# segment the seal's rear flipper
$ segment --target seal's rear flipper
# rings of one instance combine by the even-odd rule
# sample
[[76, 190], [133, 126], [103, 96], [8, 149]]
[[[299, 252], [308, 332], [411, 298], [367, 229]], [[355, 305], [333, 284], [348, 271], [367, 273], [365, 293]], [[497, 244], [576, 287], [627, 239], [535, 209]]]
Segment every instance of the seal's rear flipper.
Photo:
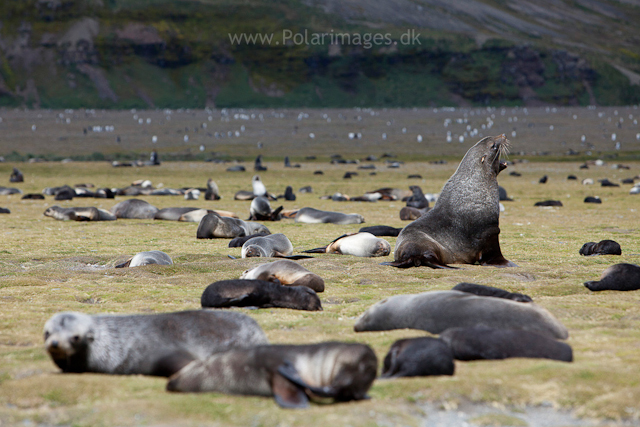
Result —
[[162, 356], [153, 363], [153, 367], [149, 375], [169, 377], [179, 371], [185, 366], [196, 359], [191, 353], [181, 350]]
[[293, 260], [305, 259], [314, 258], [314, 257], [306, 255], [282, 255], [278, 253], [273, 255], [276, 257], [283, 258]]
[[269, 219], [271, 221], [279, 221], [282, 217], [279, 213], [283, 210], [283, 206], [281, 206], [277, 208], [270, 214]]
[[274, 397], [280, 407], [290, 409], [299, 409], [309, 407], [309, 399], [304, 390], [300, 388], [278, 372], [273, 375], [271, 386]]
[[327, 246], [323, 247], [321, 247], [308, 250], [303, 251], [303, 253], [326, 253], [326, 250]]
[[600, 282], [598, 281], [589, 281], [584, 283], [584, 286], [590, 290], [591, 291], [599, 291], [602, 290], [598, 288]]
[[289, 381], [297, 386], [308, 390], [316, 396], [334, 398], [338, 396], [334, 388], [330, 387], [317, 387], [308, 385], [300, 376], [293, 364], [286, 360], [283, 364], [278, 367], [278, 373]]
[[229, 258], [232, 259], [236, 260], [238, 258], [231, 255], [228, 255]]
[[132, 258], [131, 258], [125, 262], [121, 264], [116, 265], [115, 268], [124, 268], [129, 267], [129, 266], [131, 262]]

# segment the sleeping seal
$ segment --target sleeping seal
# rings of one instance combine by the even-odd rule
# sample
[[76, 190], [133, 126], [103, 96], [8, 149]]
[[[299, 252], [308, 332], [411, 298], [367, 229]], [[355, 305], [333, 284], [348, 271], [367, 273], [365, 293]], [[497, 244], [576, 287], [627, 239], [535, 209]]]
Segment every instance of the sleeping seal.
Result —
[[440, 337], [452, 350], [454, 358], [458, 360], [480, 360], [484, 359], [491, 360], [520, 357], [525, 358], [543, 358], [568, 362], [573, 360], [571, 347], [567, 344], [530, 331], [509, 329], [495, 329], [482, 326], [468, 328], [451, 328], [443, 332]]
[[388, 351], [383, 363], [382, 378], [444, 375], [453, 375], [455, 368], [452, 351], [446, 343], [440, 339], [428, 337], [420, 338], [402, 339], [395, 342]]
[[164, 252], [156, 250], [151, 251], [147, 251], [138, 253], [123, 263], [115, 266], [115, 268], [135, 267], [153, 264], [164, 265], [172, 265], [173, 262], [169, 255]]
[[253, 257], [280, 257], [291, 256], [293, 253], [293, 247], [289, 239], [283, 233], [278, 233], [274, 234], [255, 237], [246, 241], [242, 247], [242, 258]]
[[253, 234], [271, 234], [266, 226], [255, 222], [241, 220], [236, 218], [226, 217], [222, 217], [215, 212], [211, 212], [203, 217], [199, 224], [196, 235], [197, 239], [224, 238], [231, 238], [240, 237]]
[[361, 214], [346, 214], [337, 212], [323, 211], [308, 207], [306, 207], [299, 210], [295, 217], [295, 222], [300, 223], [329, 223], [342, 225], [351, 224], [359, 224], [365, 222]]
[[353, 343], [325, 342], [311, 345], [266, 345], [245, 349], [238, 349], [216, 354], [204, 360], [196, 360], [171, 377], [167, 385], [167, 391], [192, 392], [204, 392], [211, 391], [232, 394], [270, 396], [274, 396], [277, 403], [283, 408], [302, 408], [308, 406], [310, 398], [319, 397], [332, 398], [338, 401], [344, 401], [365, 399], [368, 390], [376, 377], [377, 357], [368, 345]]
[[316, 292], [323, 292], [325, 287], [324, 280], [316, 274], [311, 272], [302, 266], [295, 262], [290, 260], [278, 260], [273, 262], [262, 264], [244, 271], [240, 277], [242, 279], [253, 279], [271, 281], [276, 281], [287, 286], [306, 286], [312, 289]]
[[229, 307], [252, 307], [265, 308], [276, 307], [311, 311], [322, 310], [321, 302], [316, 293], [308, 287], [304, 286], [289, 287], [271, 281], [257, 280], [237, 279], [219, 281], [211, 284], [205, 289], [201, 297], [201, 304], [203, 308], [212, 307], [218, 308]]
[[475, 295], [509, 299], [519, 302], [532, 302], [533, 300], [530, 296], [518, 293], [512, 293], [505, 290], [489, 286], [463, 282], [453, 287], [452, 290], [470, 293]]
[[110, 211], [118, 218], [133, 219], [153, 219], [159, 209], [143, 200], [137, 199], [128, 199], [113, 206]]
[[411, 295], [396, 295], [383, 300], [373, 305], [358, 318], [354, 326], [355, 332], [390, 330], [407, 328], [424, 330], [436, 334], [453, 327], [466, 327], [483, 326], [501, 329], [521, 329], [536, 332], [557, 339], [566, 339], [568, 335], [567, 329], [547, 310], [533, 303], [516, 302], [508, 299], [479, 296], [463, 292], [451, 290], [452, 291], [432, 291]]
[[395, 261], [383, 264], [404, 268], [424, 265], [433, 268], [449, 268], [447, 264], [473, 264], [478, 262], [482, 265], [489, 265], [505, 267], [516, 265], [503, 257], [498, 240], [499, 230], [499, 204], [497, 175], [508, 166], [499, 157], [508, 150], [509, 142], [504, 135], [493, 137], [485, 137], [468, 150], [457, 169], [444, 186], [433, 208], [404, 228], [398, 237], [394, 253]]
[[92, 207], [86, 207], [64, 208], [55, 205], [46, 209], [43, 214], [46, 216], [59, 220], [91, 221], [107, 221], [116, 220], [116, 216], [110, 212], [103, 209]]
[[614, 290], [621, 291], [625, 291], [640, 290], [640, 266], [634, 264], [624, 263], [620, 263], [608, 267], [602, 274], [600, 281], [589, 281], [584, 283], [585, 287], [592, 291]]
[[612, 240], [603, 240], [597, 243], [593, 242], [589, 242], [585, 243], [579, 251], [580, 255], [588, 256], [601, 255], [621, 255], [621, 249], [620, 244]]
[[385, 240], [377, 237], [370, 233], [364, 232], [344, 234], [333, 241], [327, 246], [304, 251], [306, 253], [328, 253], [350, 255], [361, 257], [373, 257], [386, 256], [390, 254], [391, 250], [390, 244]]
[[166, 220], [179, 221], [182, 215], [198, 210], [200, 208], [184, 207], [172, 207], [168, 208], [164, 208], [157, 211], [154, 216], [154, 219], [159, 220]]
[[239, 218], [236, 214], [230, 211], [201, 209], [197, 209], [192, 211], [185, 213], [178, 218], [178, 221], [185, 222], [193, 222], [200, 223], [203, 217], [210, 213], [214, 213], [221, 217]]
[[267, 343], [267, 338], [258, 324], [250, 317], [240, 313], [199, 310], [145, 315], [90, 315], [74, 312], [64, 312], [56, 314], [45, 323], [44, 330], [45, 348], [57, 366], [64, 372], [78, 373], [87, 372], [128, 375], [133, 374], [170, 376], [195, 359], [203, 359], [215, 353], [235, 347], [249, 347]]

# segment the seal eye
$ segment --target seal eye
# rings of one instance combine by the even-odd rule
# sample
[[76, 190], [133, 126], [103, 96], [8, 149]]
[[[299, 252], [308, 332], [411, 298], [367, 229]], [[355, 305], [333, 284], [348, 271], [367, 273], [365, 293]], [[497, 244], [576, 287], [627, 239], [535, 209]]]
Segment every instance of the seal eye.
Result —
[[46, 341], [50, 336], [50, 332], [46, 331], [44, 334], [44, 340]]
[[74, 335], [72, 338], [72, 342], [77, 343], [80, 341], [80, 336], [78, 335]]

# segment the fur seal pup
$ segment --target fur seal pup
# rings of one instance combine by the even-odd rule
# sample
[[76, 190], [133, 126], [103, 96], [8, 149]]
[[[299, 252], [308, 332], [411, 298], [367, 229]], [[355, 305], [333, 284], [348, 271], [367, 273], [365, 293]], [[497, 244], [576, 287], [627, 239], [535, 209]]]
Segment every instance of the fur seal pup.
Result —
[[255, 159], [254, 166], [254, 170], [257, 171], [266, 171], [268, 168], [262, 164], [262, 155], [257, 155], [259, 156]]
[[519, 302], [533, 302], [532, 298], [528, 295], [517, 293], [512, 293], [505, 290], [489, 286], [482, 285], [464, 282], [462, 282], [452, 288], [454, 290], [474, 294], [480, 296], [484, 296], [508, 299]]
[[268, 199], [263, 196], [258, 196], [253, 199], [250, 206], [250, 213], [249, 220], [260, 221], [279, 221], [281, 218], [280, 212], [283, 210], [283, 205], [274, 210], [272, 210], [271, 206]]
[[44, 324], [45, 348], [57, 366], [64, 372], [78, 373], [87, 372], [128, 375], [135, 374], [163, 376], [170, 376], [195, 359], [203, 359], [215, 353], [235, 347], [249, 347], [267, 343], [267, 338], [255, 320], [241, 313], [206, 310], [196, 310], [170, 313], [138, 315], [90, 315], [74, 312], [57, 313]]
[[221, 198], [217, 184], [210, 177], [207, 182], [207, 189], [205, 193], [205, 200], [220, 200]]
[[602, 204], [602, 200], [597, 196], [587, 196], [586, 198], [585, 196], [584, 203]]
[[502, 329], [521, 329], [537, 332], [558, 339], [566, 339], [568, 335], [567, 329], [548, 311], [534, 303], [523, 303], [501, 298], [479, 296], [464, 292], [451, 290], [449, 291], [432, 291], [411, 295], [396, 295], [378, 302], [365, 311], [357, 320], [354, 327], [356, 332], [389, 330], [407, 328], [424, 330], [436, 334], [453, 327], [465, 327], [484, 326]]
[[631, 291], [640, 289], [640, 266], [634, 264], [624, 263], [620, 263], [608, 267], [602, 274], [600, 281], [589, 281], [584, 283], [585, 287], [592, 291], [614, 290], [621, 291]]
[[285, 200], [290, 201], [295, 201], [296, 199], [296, 195], [295, 195], [291, 186], [287, 186], [285, 190], [284, 196], [283, 196]]
[[21, 197], [21, 200], [43, 200], [46, 198], [41, 194], [33, 193], [29, 193], [24, 195]]
[[242, 247], [246, 241], [252, 238], [265, 236], [268, 234], [261, 233], [259, 234], [254, 234], [247, 236], [236, 237], [230, 241], [228, 247], [231, 248], [238, 247]]
[[137, 199], [128, 199], [113, 206], [110, 211], [118, 218], [133, 219], [153, 219], [159, 209], [156, 207], [143, 200]]
[[110, 212], [103, 209], [92, 207], [85, 207], [63, 208], [55, 205], [48, 208], [44, 211], [44, 215], [59, 220], [91, 221], [107, 221], [116, 220], [116, 216]]
[[420, 187], [416, 185], [412, 185], [410, 188], [412, 192], [412, 196], [406, 201], [406, 206], [411, 207], [418, 209], [423, 209], [429, 207], [429, 203]]
[[242, 172], [246, 171], [245, 167], [241, 165], [235, 165], [237, 166], [232, 166], [226, 169], [227, 172]]
[[295, 218], [295, 223], [329, 223], [342, 225], [351, 224], [360, 224], [365, 222], [363, 216], [358, 214], [347, 214], [336, 212], [318, 210], [310, 207], [306, 207], [299, 210]]
[[6, 208], [1, 208], [0, 206], [0, 214], [10, 214], [10, 210]]
[[305, 286], [310, 288], [319, 293], [324, 291], [325, 287], [324, 280], [316, 274], [311, 272], [297, 263], [291, 260], [285, 259], [259, 265], [250, 269], [244, 271], [239, 279], [252, 279], [278, 282], [286, 286]]
[[413, 207], [405, 206], [400, 210], [399, 215], [401, 220], [406, 221], [413, 221], [419, 218], [423, 215], [430, 210], [430, 208], [418, 209]]
[[298, 286], [294, 287], [286, 286], [270, 281], [258, 280], [237, 279], [219, 281], [211, 284], [205, 289], [201, 297], [201, 304], [203, 308], [213, 307], [217, 308], [230, 307], [249, 307], [268, 308], [275, 307], [314, 311], [322, 310], [321, 302], [315, 291], [305, 286]]
[[255, 199], [255, 195], [251, 191], [240, 190], [234, 194], [234, 200], [253, 200], [254, 197]]
[[572, 348], [567, 344], [530, 331], [509, 329], [497, 329], [480, 326], [471, 328], [449, 328], [440, 335], [440, 339], [447, 343], [453, 352], [453, 357], [458, 360], [493, 360], [519, 357], [524, 358], [543, 358], [567, 362], [573, 361]]
[[72, 200], [75, 196], [76, 198], [76, 193], [74, 189], [66, 185], [65, 186], [58, 188], [56, 192], [55, 193], [54, 200]]
[[377, 237], [370, 233], [363, 232], [345, 234], [337, 238], [327, 246], [303, 251], [305, 253], [324, 253], [350, 255], [361, 257], [376, 257], [389, 255], [391, 251], [391, 246], [386, 240]]
[[184, 214], [179, 217], [178, 221], [185, 222], [195, 222], [199, 223], [203, 217], [210, 213], [214, 213], [221, 217], [239, 218], [234, 212], [221, 210], [199, 209], [195, 210], [191, 211]]
[[319, 397], [332, 398], [338, 401], [345, 401], [365, 399], [368, 390], [376, 377], [377, 365], [376, 355], [368, 345], [354, 343], [324, 342], [323, 343], [303, 345], [269, 345], [259, 346], [248, 349], [239, 349], [215, 354], [205, 360], [196, 360], [171, 377], [167, 385], [167, 391], [194, 392], [212, 391], [233, 394], [268, 396], [274, 396], [277, 403], [283, 408], [302, 408], [308, 406], [310, 398]]
[[603, 240], [597, 243], [593, 242], [589, 242], [585, 243], [579, 251], [580, 255], [588, 256], [599, 255], [621, 255], [622, 252], [619, 243], [612, 240]]
[[115, 266], [115, 268], [135, 267], [153, 264], [164, 265], [172, 265], [173, 262], [170, 256], [164, 252], [156, 250], [151, 251], [147, 251], [138, 253], [123, 263]]
[[499, 194], [499, 200], [502, 201], [513, 201], [513, 199], [508, 197], [506, 189], [500, 186], [498, 186]]
[[17, 194], [21, 194], [24, 192], [21, 190], [16, 188], [6, 187], [0, 187], [0, 195], [8, 195]]
[[9, 181], [13, 183], [24, 182], [24, 177], [21, 171], [14, 167], [12, 173], [11, 173]]
[[241, 220], [237, 218], [225, 217], [220, 216], [215, 212], [211, 212], [204, 216], [200, 222], [195, 236], [199, 239], [222, 238], [231, 238], [240, 237], [253, 234], [262, 234], [267, 235], [271, 233], [266, 226], [255, 222]]
[[246, 241], [242, 247], [242, 258], [253, 257], [280, 257], [291, 256], [293, 253], [293, 247], [289, 239], [283, 233], [278, 233], [270, 235], [255, 237]]
[[200, 208], [184, 207], [173, 207], [171, 208], [164, 208], [157, 211], [154, 216], [154, 219], [159, 220], [164, 220], [179, 221], [181, 216], [185, 214], [199, 209]]
[[381, 378], [424, 376], [449, 375], [454, 375], [455, 366], [452, 352], [447, 343], [438, 338], [422, 337], [423, 338], [404, 339], [398, 340], [392, 345], [384, 359]]
[[534, 204], [535, 207], [562, 207], [563, 205], [561, 201], [553, 200], [548, 200], [544, 201], [541, 201]]
[[499, 157], [508, 150], [509, 142], [503, 134], [499, 136], [483, 138], [467, 151], [456, 171], [444, 186], [433, 208], [416, 220], [405, 227], [397, 238], [394, 255], [395, 261], [382, 264], [404, 268], [424, 265], [433, 268], [449, 268], [447, 264], [473, 264], [478, 262], [482, 265], [506, 267], [517, 266], [503, 257], [498, 240], [499, 230], [499, 205], [497, 175], [508, 166]]
[[382, 236], [397, 237], [402, 229], [403, 228], [398, 228], [382, 225], [378, 225], [380, 226], [375, 226], [363, 227], [359, 229], [359, 232], [367, 232], [372, 234], [375, 236]]

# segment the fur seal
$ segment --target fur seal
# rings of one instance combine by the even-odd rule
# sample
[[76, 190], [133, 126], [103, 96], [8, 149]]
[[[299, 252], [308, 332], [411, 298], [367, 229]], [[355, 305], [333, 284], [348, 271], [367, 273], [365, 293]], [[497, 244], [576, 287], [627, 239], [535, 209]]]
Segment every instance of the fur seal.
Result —
[[42, 194], [30, 193], [28, 193], [21, 197], [21, 200], [44, 200], [45, 198]]
[[172, 265], [173, 262], [170, 256], [164, 252], [156, 250], [143, 252], [138, 253], [123, 263], [115, 266], [115, 268], [135, 267], [153, 264], [164, 265]]
[[519, 302], [532, 302], [533, 300], [530, 296], [518, 293], [512, 293], [505, 290], [489, 286], [463, 282], [453, 287], [452, 290], [470, 293], [480, 296], [484, 296], [508, 299]]
[[622, 252], [619, 243], [612, 240], [603, 240], [597, 243], [593, 242], [589, 242], [585, 243], [579, 251], [580, 255], [588, 256], [597, 255], [621, 255]]
[[372, 234], [375, 236], [382, 236], [397, 237], [402, 229], [403, 228], [398, 228], [382, 225], [378, 225], [380, 226], [375, 226], [363, 227], [359, 229], [359, 232], [367, 232]]
[[211, 212], [204, 216], [200, 222], [195, 236], [199, 239], [222, 238], [232, 238], [255, 234], [263, 234], [267, 235], [271, 233], [266, 226], [255, 222], [245, 221], [235, 218], [227, 217], [223, 217], [214, 212]]
[[412, 192], [412, 196], [406, 201], [406, 206], [411, 207], [418, 209], [423, 209], [429, 207], [429, 203], [420, 187], [416, 185], [412, 185], [410, 188]]
[[296, 195], [295, 195], [291, 186], [287, 186], [285, 190], [284, 196], [283, 196], [285, 200], [290, 201], [295, 201], [296, 199]]
[[545, 201], [541, 201], [534, 204], [535, 207], [551, 207], [549, 206], [558, 207], [562, 207], [563, 205], [561, 201], [553, 200], [547, 200]]
[[300, 408], [308, 406], [309, 399], [316, 397], [332, 398], [338, 401], [344, 401], [365, 399], [368, 390], [376, 377], [377, 365], [376, 355], [368, 345], [354, 343], [325, 342], [305, 345], [273, 345], [259, 346], [248, 349], [238, 349], [216, 354], [204, 360], [196, 360], [171, 377], [167, 385], [167, 391], [196, 392], [214, 391], [231, 394], [273, 396], [279, 405], [286, 408]]
[[242, 247], [242, 258], [253, 257], [280, 257], [291, 256], [293, 253], [293, 247], [289, 239], [283, 233], [278, 233], [274, 234], [255, 237], [246, 241]]
[[217, 184], [210, 177], [207, 182], [207, 189], [205, 193], [205, 200], [220, 200], [221, 198]]
[[351, 224], [360, 224], [365, 222], [361, 214], [347, 214], [336, 212], [318, 210], [310, 207], [306, 207], [299, 210], [295, 218], [295, 223], [329, 223], [342, 225]]
[[513, 201], [513, 199], [508, 197], [506, 189], [500, 186], [498, 186], [499, 194], [499, 200], [502, 201]]
[[381, 378], [446, 375], [454, 375], [455, 366], [452, 351], [446, 343], [439, 338], [423, 337], [421, 338], [405, 339], [397, 340], [390, 348], [384, 360]]
[[261, 233], [257, 234], [254, 234], [246, 236], [242, 236], [234, 238], [230, 241], [228, 247], [231, 248], [238, 247], [242, 247], [246, 241], [252, 238], [265, 236], [267, 234]]
[[634, 264], [624, 263], [619, 263], [609, 267], [603, 272], [599, 281], [589, 281], [584, 283], [585, 287], [592, 291], [614, 290], [621, 291], [631, 291], [640, 289], [640, 266]]
[[195, 359], [203, 359], [215, 353], [235, 347], [249, 347], [267, 343], [267, 338], [255, 320], [241, 313], [200, 310], [146, 315], [90, 315], [74, 312], [57, 313], [44, 324], [45, 347], [55, 364], [64, 372], [78, 373], [87, 372], [128, 375], [135, 374], [163, 376], [170, 376]]
[[508, 166], [499, 157], [508, 150], [509, 142], [504, 135], [493, 137], [485, 137], [468, 150], [452, 177], [445, 184], [434, 207], [422, 216], [405, 227], [398, 237], [394, 254], [395, 261], [383, 264], [404, 268], [424, 265], [434, 268], [449, 268], [447, 264], [473, 264], [478, 262], [482, 265], [506, 267], [516, 265], [503, 257], [498, 240], [499, 230], [499, 205], [497, 175]]
[[116, 216], [112, 213], [103, 209], [92, 207], [85, 207], [63, 208], [55, 205], [48, 208], [44, 211], [44, 215], [59, 220], [91, 221], [107, 221], [116, 220]]
[[227, 307], [245, 307], [249, 306], [261, 308], [268, 308], [275, 307], [314, 311], [322, 310], [321, 302], [315, 291], [305, 286], [290, 287], [269, 281], [257, 280], [236, 279], [219, 281], [211, 284], [205, 289], [201, 297], [201, 304], [203, 308], [212, 307], [218, 308]]
[[182, 215], [195, 211], [200, 209], [199, 208], [185, 207], [172, 207], [170, 208], [164, 208], [157, 211], [154, 216], [154, 219], [159, 220], [164, 220], [179, 221]]
[[8, 195], [17, 194], [21, 194], [24, 192], [21, 190], [16, 188], [6, 187], [0, 187], [0, 195]]
[[10, 214], [10, 210], [6, 208], [1, 208], [0, 206], [0, 214]]
[[283, 205], [274, 210], [272, 210], [271, 206], [268, 199], [263, 196], [258, 196], [253, 199], [250, 206], [250, 213], [249, 220], [260, 221], [279, 221], [281, 218], [280, 212], [283, 210]]
[[21, 171], [14, 167], [12, 173], [11, 173], [9, 181], [13, 183], [24, 182], [24, 177]]
[[185, 222], [195, 222], [199, 223], [203, 217], [210, 213], [214, 213], [221, 217], [239, 218], [236, 214], [230, 211], [219, 210], [201, 209], [197, 209], [186, 213], [182, 215], [178, 218], [178, 221]]
[[133, 219], [153, 219], [159, 209], [156, 207], [143, 200], [137, 199], [128, 199], [113, 206], [110, 211], [118, 218]]
[[480, 326], [471, 328], [451, 328], [443, 332], [439, 337], [448, 344], [452, 351], [455, 359], [468, 361], [485, 359], [492, 360], [520, 357], [525, 358], [543, 358], [567, 362], [573, 361], [572, 348], [567, 344], [530, 331], [509, 329], [497, 329]]
[[423, 215], [430, 210], [430, 208], [418, 209], [413, 207], [405, 206], [400, 210], [399, 215], [401, 220], [406, 221], [413, 221], [419, 218]]
[[555, 338], [564, 339], [568, 337], [567, 329], [549, 312], [533, 303], [516, 302], [507, 299], [479, 296], [464, 292], [451, 290], [449, 291], [432, 291], [411, 295], [396, 295], [378, 302], [365, 311], [357, 320], [354, 327], [355, 332], [388, 330], [408, 328], [424, 330], [436, 334], [453, 327], [465, 327], [484, 326], [502, 329], [522, 329], [537, 332]]
[[304, 251], [304, 253], [328, 253], [350, 255], [361, 257], [376, 257], [389, 255], [391, 251], [391, 246], [386, 240], [377, 237], [370, 233], [363, 232], [345, 234], [337, 238], [328, 245], [324, 247], [317, 248]]
[[586, 198], [585, 196], [584, 203], [602, 204], [602, 200], [597, 196], [587, 196]]
[[55, 192], [54, 200], [72, 200], [75, 196], [76, 198], [76, 193], [74, 189], [66, 185], [65, 186], [58, 188]]
[[262, 155], [257, 155], [259, 156], [255, 159], [254, 166], [254, 170], [257, 171], [266, 171], [268, 168], [262, 164]]
[[311, 272], [297, 263], [291, 260], [285, 259], [259, 265], [243, 272], [240, 279], [251, 279], [271, 281], [276, 281], [286, 286], [305, 286], [310, 288], [319, 293], [324, 291], [325, 287], [324, 280], [316, 274]]

